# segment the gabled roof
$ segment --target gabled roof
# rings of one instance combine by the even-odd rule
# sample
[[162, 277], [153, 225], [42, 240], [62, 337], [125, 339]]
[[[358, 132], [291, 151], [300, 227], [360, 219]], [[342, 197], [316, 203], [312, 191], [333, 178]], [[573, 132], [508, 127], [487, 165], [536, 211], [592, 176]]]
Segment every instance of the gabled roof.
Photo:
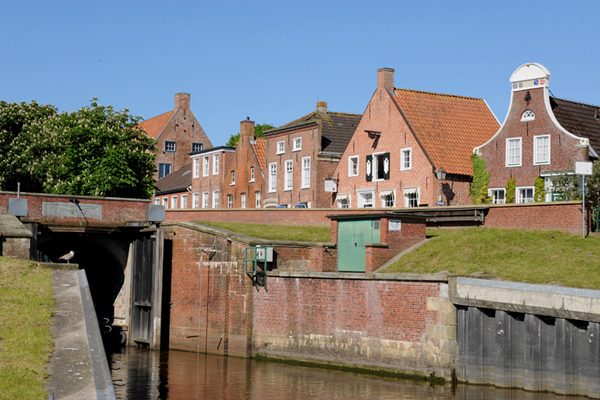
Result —
[[156, 140], [157, 140], [159, 136], [176, 111], [175, 109], [152, 118], [142, 121], [138, 125], [144, 129], [148, 136]]
[[473, 148], [488, 141], [499, 129], [499, 123], [486, 102], [482, 99], [395, 88], [392, 96], [409, 127], [436, 169], [443, 168], [447, 173], [466, 175], [473, 175], [470, 157], [473, 152]]
[[187, 190], [187, 187], [192, 184], [192, 164], [189, 164], [176, 171], [157, 181], [156, 185], [159, 193], [164, 194], [172, 192], [179, 192]]
[[258, 161], [259, 165], [262, 171], [264, 164], [265, 166], [265, 160], [266, 142], [264, 137], [255, 137], [253, 142], [251, 143], [252, 147], [252, 149]]
[[600, 106], [591, 105], [553, 97], [550, 97], [550, 103], [554, 114], [560, 125], [568, 131], [576, 135], [589, 139], [590, 145], [598, 155], [600, 152]]
[[345, 113], [331, 112], [322, 113], [315, 111], [280, 127], [267, 131], [269, 133], [276, 133], [283, 129], [290, 129], [301, 126], [308, 123], [321, 123], [322, 129], [322, 137], [321, 152], [343, 153], [351, 139], [360, 121], [362, 115]]

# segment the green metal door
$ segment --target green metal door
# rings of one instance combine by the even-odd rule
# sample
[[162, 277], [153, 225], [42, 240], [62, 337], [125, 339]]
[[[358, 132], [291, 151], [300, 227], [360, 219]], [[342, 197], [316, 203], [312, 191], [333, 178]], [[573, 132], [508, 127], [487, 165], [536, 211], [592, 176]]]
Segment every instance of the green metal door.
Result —
[[366, 251], [364, 247], [364, 243], [379, 242], [380, 238], [379, 224], [379, 220], [352, 220], [348, 221], [338, 221], [338, 271], [355, 272], [366, 272]]

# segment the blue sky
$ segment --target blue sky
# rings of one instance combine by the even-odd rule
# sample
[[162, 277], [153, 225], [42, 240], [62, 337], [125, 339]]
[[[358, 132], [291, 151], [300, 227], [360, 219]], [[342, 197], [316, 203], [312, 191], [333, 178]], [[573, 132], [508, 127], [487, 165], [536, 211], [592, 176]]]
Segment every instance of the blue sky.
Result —
[[383, 67], [395, 68], [395, 87], [484, 98], [502, 123], [506, 115], [510, 93], [509, 77], [518, 66], [531, 61], [541, 63], [551, 72], [550, 89], [556, 97], [600, 105], [600, 1], [291, 1], [10, 1], [0, 0], [0, 99], [10, 102], [32, 101], [55, 105], [62, 111], [72, 111], [89, 104], [92, 98], [147, 119], [173, 109], [175, 92], [191, 93], [191, 108], [214, 145], [223, 145], [231, 134], [239, 133], [239, 122], [249, 116], [253, 121], [280, 126], [314, 110], [317, 101], [327, 101], [330, 111], [362, 113], [376, 86], [376, 69]]

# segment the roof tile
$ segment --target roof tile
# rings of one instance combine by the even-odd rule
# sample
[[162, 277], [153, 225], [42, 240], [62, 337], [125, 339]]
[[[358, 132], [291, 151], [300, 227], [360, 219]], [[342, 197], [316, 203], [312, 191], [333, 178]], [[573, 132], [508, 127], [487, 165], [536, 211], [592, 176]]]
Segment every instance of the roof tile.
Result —
[[161, 132], [162, 132], [166, 125], [174, 114], [176, 110], [173, 110], [143, 121], [142, 121], [137, 125], [144, 129], [148, 136], [156, 140], [157, 140]]
[[553, 112], [560, 125], [568, 131], [576, 135], [583, 137], [588, 138], [590, 142], [590, 146], [600, 155], [600, 107], [598, 106], [576, 102], [568, 100], [550, 97], [550, 101]]

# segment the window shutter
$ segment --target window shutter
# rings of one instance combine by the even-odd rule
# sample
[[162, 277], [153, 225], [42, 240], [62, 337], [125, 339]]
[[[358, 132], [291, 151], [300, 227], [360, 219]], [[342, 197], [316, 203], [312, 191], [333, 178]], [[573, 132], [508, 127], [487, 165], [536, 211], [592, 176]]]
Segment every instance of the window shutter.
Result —
[[383, 154], [383, 164], [384, 172], [383, 177], [385, 180], [389, 180], [390, 178], [390, 154], [389, 152]]
[[372, 162], [373, 164], [373, 156], [371, 155], [367, 155], [366, 158], [366, 181], [368, 182], [372, 181], [372, 175], [373, 167]]

